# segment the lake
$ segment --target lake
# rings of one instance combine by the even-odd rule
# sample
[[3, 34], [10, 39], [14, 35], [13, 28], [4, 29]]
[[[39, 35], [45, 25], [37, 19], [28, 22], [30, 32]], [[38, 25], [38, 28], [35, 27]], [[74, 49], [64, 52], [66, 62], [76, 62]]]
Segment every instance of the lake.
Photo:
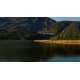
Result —
[[31, 41], [21, 40], [0, 40], [0, 62], [80, 62], [80, 45], [76, 44], [56, 44], [44, 43], [40, 43]]

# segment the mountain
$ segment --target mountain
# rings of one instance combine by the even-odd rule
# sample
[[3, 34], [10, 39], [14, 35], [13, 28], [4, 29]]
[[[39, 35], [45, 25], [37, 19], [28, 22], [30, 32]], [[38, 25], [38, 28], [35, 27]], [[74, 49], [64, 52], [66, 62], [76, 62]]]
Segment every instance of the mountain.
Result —
[[[80, 39], [80, 22], [79, 21], [72, 21], [72, 22], [69, 22], [69, 24], [68, 25], [64, 26], [64, 29], [61, 29], [61, 32], [60, 33], [58, 33], [59, 31], [57, 33], [58, 33], [55, 37], [52, 37], [53, 39]], [[66, 23], [63, 22], [64, 24]], [[61, 27], [63, 27], [61, 26]], [[60, 30], [60, 29], [58, 28]], [[59, 26], [60, 27], [60, 26]]]
[[50, 27], [49, 26], [50, 30], [49, 28], [50, 32], [54, 35], [57, 35], [63, 31], [66, 27], [70, 25], [71, 21], [59, 21], [61, 22], [57, 22]]
[[21, 29], [27, 31], [33, 32], [37, 32], [45, 27], [46, 27], [50, 26], [54, 21], [55, 23], [55, 21], [49, 18], [45, 17], [3, 17], [1, 18], [0, 19], [0, 29], [4, 29], [7, 28], [5, 29], [9, 28], [8, 29], [12, 28]]
[[51, 39], [49, 38], [54, 39], [80, 39], [80, 22], [78, 21], [56, 21], [50, 18], [46, 17], [0, 17], [0, 39], [32, 39], [30, 40], [35, 39]]
[[0, 39], [11, 39], [9, 38], [14, 39], [18, 39], [31, 38], [29, 37], [33, 36], [38, 35], [36, 37], [39, 35], [36, 34], [40, 34], [38, 33], [43, 29], [48, 27], [55, 23], [56, 21], [50, 18], [46, 17], [1, 17], [0, 20]]

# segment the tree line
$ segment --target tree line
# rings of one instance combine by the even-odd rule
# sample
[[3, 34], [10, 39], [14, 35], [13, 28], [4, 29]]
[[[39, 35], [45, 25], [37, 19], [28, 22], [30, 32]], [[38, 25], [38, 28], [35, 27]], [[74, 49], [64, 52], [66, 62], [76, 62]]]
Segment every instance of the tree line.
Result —
[[50, 38], [50, 39], [55, 40], [80, 40], [80, 34], [76, 35], [78, 34], [73, 34], [75, 35], [58, 35]]

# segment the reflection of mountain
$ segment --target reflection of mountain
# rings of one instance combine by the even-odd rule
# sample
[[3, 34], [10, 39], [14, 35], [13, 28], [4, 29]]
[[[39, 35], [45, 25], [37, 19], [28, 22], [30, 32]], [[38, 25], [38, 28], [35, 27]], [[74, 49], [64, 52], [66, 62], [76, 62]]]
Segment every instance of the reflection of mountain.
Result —
[[53, 59], [57, 57], [61, 58], [65, 57], [64, 58], [68, 57], [66, 58], [73, 57], [71, 58], [76, 57], [80, 57], [80, 45], [71, 45], [57, 44], [46, 44], [44, 43], [39, 45], [42, 46], [43, 56], [41, 60], [44, 61], [46, 61], [52, 58], [53, 58]]
[[23, 40], [18, 41], [14, 40], [15, 41], [1, 41], [0, 44], [0, 58], [1, 56], [0, 61], [31, 61], [29, 62], [36, 61], [46, 61], [52, 58], [60, 57], [58, 58], [63, 57], [65, 57], [63, 58], [68, 57], [80, 57], [80, 45], [67, 45], [53, 44], [38, 43], [34, 43], [30, 41], [21, 41]]

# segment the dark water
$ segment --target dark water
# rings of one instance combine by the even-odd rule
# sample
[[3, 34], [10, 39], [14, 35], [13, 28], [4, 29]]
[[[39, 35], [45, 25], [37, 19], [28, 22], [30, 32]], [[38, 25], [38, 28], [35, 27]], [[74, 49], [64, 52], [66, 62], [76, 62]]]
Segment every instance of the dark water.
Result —
[[10, 62], [39, 62], [37, 61], [43, 62], [41, 61], [46, 62], [61, 62], [65, 61], [66, 63], [66, 61], [71, 62], [79, 62], [80, 60], [80, 45], [73, 45], [67, 44], [69, 45], [61, 44], [63, 45], [59, 44], [50, 44], [40, 43], [36, 43], [29, 41], [15, 41], [17, 40], [12, 41], [8, 41], [4, 40], [5, 41], [0, 41], [0, 61], [3, 62], [1, 61], [7, 62], [5, 61]]

